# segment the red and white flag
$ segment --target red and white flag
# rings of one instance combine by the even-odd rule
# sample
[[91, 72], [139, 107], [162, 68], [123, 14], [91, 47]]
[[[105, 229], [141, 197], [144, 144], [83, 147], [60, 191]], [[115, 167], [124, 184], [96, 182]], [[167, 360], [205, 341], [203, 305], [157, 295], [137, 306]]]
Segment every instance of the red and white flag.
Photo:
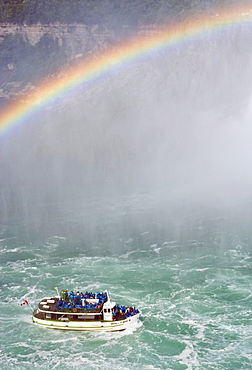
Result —
[[26, 299], [24, 302], [19, 305], [22, 306], [26, 304], [30, 304], [29, 303]]

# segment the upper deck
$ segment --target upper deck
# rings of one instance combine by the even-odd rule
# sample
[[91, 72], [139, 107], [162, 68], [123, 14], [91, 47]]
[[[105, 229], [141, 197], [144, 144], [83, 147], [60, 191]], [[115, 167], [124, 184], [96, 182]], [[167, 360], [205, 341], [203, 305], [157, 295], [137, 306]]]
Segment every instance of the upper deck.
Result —
[[68, 295], [67, 291], [65, 290], [60, 292], [60, 297], [49, 297], [45, 298], [39, 303], [38, 308], [34, 313], [34, 316], [40, 319], [51, 320], [75, 320], [115, 321], [119, 321], [139, 313], [139, 311], [132, 307], [118, 306], [115, 302], [111, 302], [107, 293], [97, 293], [95, 294], [86, 292], [85, 294], [78, 292], [75, 294], [72, 292]]

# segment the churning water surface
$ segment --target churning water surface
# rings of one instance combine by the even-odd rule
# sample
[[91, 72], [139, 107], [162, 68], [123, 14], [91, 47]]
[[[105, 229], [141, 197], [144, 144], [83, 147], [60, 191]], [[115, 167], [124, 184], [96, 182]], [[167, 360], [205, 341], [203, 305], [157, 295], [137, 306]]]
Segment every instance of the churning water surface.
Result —
[[[68, 209], [61, 217], [64, 231], [43, 241], [31, 241], [31, 231], [22, 232], [23, 223], [16, 224], [16, 235], [6, 228], [1, 229], [1, 297], [0, 301], [1, 337], [0, 368], [5, 369], [78, 369], [83, 367], [91, 369], [184, 369], [250, 369], [252, 357], [251, 271], [252, 267], [251, 244], [251, 232], [248, 227], [250, 217], [249, 206], [207, 210], [191, 208], [184, 205], [179, 209], [167, 204], [154, 208], [153, 198], [148, 194], [136, 195], [119, 199], [109, 198], [78, 203], [78, 216]], [[46, 329], [32, 324], [30, 306], [19, 306], [26, 298], [34, 309], [39, 300], [45, 296], [55, 295], [54, 286], [60, 289], [97, 291], [107, 289], [113, 299], [122, 304], [135, 306], [142, 311], [141, 324], [125, 332], [107, 333], [68, 332]], [[87, 206], [88, 202], [93, 207], [93, 214]]]

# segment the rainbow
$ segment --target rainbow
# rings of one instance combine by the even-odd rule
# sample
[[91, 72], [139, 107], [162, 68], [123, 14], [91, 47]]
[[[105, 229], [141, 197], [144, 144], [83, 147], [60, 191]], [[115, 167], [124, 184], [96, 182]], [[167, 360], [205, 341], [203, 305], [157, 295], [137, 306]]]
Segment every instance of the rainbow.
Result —
[[227, 11], [221, 15], [215, 14], [210, 17], [205, 18], [192, 18], [186, 21], [177, 23], [165, 28], [160, 28], [154, 35], [146, 37], [136, 37], [99, 54], [88, 60], [83, 61], [71, 66], [69, 69], [64, 71], [64, 76], [57, 77], [52, 81], [45, 83], [41, 83], [35, 93], [31, 93], [26, 99], [29, 103], [25, 104], [21, 102], [13, 102], [0, 113], [0, 137], [13, 128], [27, 121], [29, 117], [43, 107], [51, 104], [65, 93], [81, 85], [86, 85], [91, 81], [98, 79], [108, 73], [123, 67], [131, 62], [147, 56], [151, 53], [165, 49], [171, 49], [185, 42], [196, 39], [216, 30], [223, 29], [235, 25], [252, 25], [252, 11], [244, 12], [236, 10], [235, 12]]

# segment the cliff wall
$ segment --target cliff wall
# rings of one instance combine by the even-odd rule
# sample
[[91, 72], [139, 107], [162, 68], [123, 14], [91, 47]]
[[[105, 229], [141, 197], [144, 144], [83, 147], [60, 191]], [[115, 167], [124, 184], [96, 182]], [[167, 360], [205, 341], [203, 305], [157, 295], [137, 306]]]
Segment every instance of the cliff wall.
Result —
[[[100, 51], [108, 48], [120, 41], [131, 36], [133, 32], [139, 36], [144, 36], [158, 32], [158, 28], [152, 25], [134, 31], [126, 27], [122, 27], [118, 32], [97, 25], [89, 26], [82, 24], [66, 24], [56, 23], [50, 24], [22, 25], [6, 23], [0, 23], [0, 45], [6, 35], [17, 35], [21, 36], [23, 40], [33, 46], [39, 43], [43, 36], [47, 35], [58, 43], [64, 57], [60, 62], [67, 63], [73, 59], [80, 57], [87, 57]], [[0, 97], [9, 98], [17, 97], [33, 89], [34, 82], [32, 78], [24, 83], [20, 78], [15, 79], [14, 71], [20, 70], [20, 65], [24, 64], [28, 67], [31, 62], [30, 71], [35, 65], [34, 59], [29, 60], [25, 60], [22, 55], [22, 48], [15, 54], [20, 53], [20, 59], [12, 62], [4, 60], [1, 67], [5, 69], [0, 78]], [[41, 58], [47, 58], [46, 61], [50, 60], [50, 51], [49, 49], [42, 55], [41, 53]], [[50, 70], [45, 75], [50, 74]], [[43, 65], [44, 69], [47, 66]], [[36, 69], [35, 73], [39, 72]]]
[[[51, 24], [21, 25], [5, 23], [0, 23], [0, 44], [7, 35], [20, 35], [25, 42], [31, 44], [32, 46], [36, 46], [44, 35], [47, 35], [58, 43], [65, 59], [60, 61], [66, 63], [73, 59], [84, 56], [89, 56], [107, 48], [118, 41], [120, 36], [113, 31], [96, 26], [88, 26], [81, 24], [63, 24], [57, 23]], [[29, 61], [23, 61], [21, 56], [20, 62], [9, 63], [11, 62], [2, 61], [2, 68], [6, 69], [0, 77], [0, 97], [7, 98], [17, 98], [21, 95], [25, 94], [35, 87], [33, 80], [23, 83], [20, 79], [16, 80], [13, 74], [18, 64], [27, 63]], [[46, 55], [44, 53], [44, 58], [49, 57], [49, 49]], [[34, 63], [31, 57], [31, 63]]]
[[[45, 34], [50, 35], [54, 40], [58, 40], [59, 45], [63, 47], [68, 56], [73, 57], [79, 54], [83, 54], [105, 49], [110, 45], [125, 37], [129, 37], [132, 32], [129, 28], [124, 27], [118, 32], [101, 27], [97, 25], [89, 26], [82, 24], [62, 24], [58, 23], [50, 24], [24, 25], [20, 25], [5, 23], [0, 23], [0, 44], [4, 37], [9, 34], [16, 35], [21, 35], [23, 39], [32, 45], [36, 45]], [[151, 25], [147, 27], [141, 27], [137, 30], [133, 31], [140, 36], [144, 36], [158, 32], [156, 25]]]
[[61, 24], [57, 23], [53, 24], [41, 24], [26, 26], [28, 25], [20, 25], [1, 23], [0, 26], [0, 43], [7, 34], [17, 35], [21, 35], [23, 39], [32, 45], [36, 45], [45, 34], [50, 35], [54, 40], [58, 40], [59, 45], [63, 47], [65, 52], [70, 58], [80, 54], [83, 54], [97, 51], [108, 47], [108, 45], [116, 41], [118, 37], [114, 32], [104, 29], [102, 29], [98, 26], [86, 26], [82, 24]]

